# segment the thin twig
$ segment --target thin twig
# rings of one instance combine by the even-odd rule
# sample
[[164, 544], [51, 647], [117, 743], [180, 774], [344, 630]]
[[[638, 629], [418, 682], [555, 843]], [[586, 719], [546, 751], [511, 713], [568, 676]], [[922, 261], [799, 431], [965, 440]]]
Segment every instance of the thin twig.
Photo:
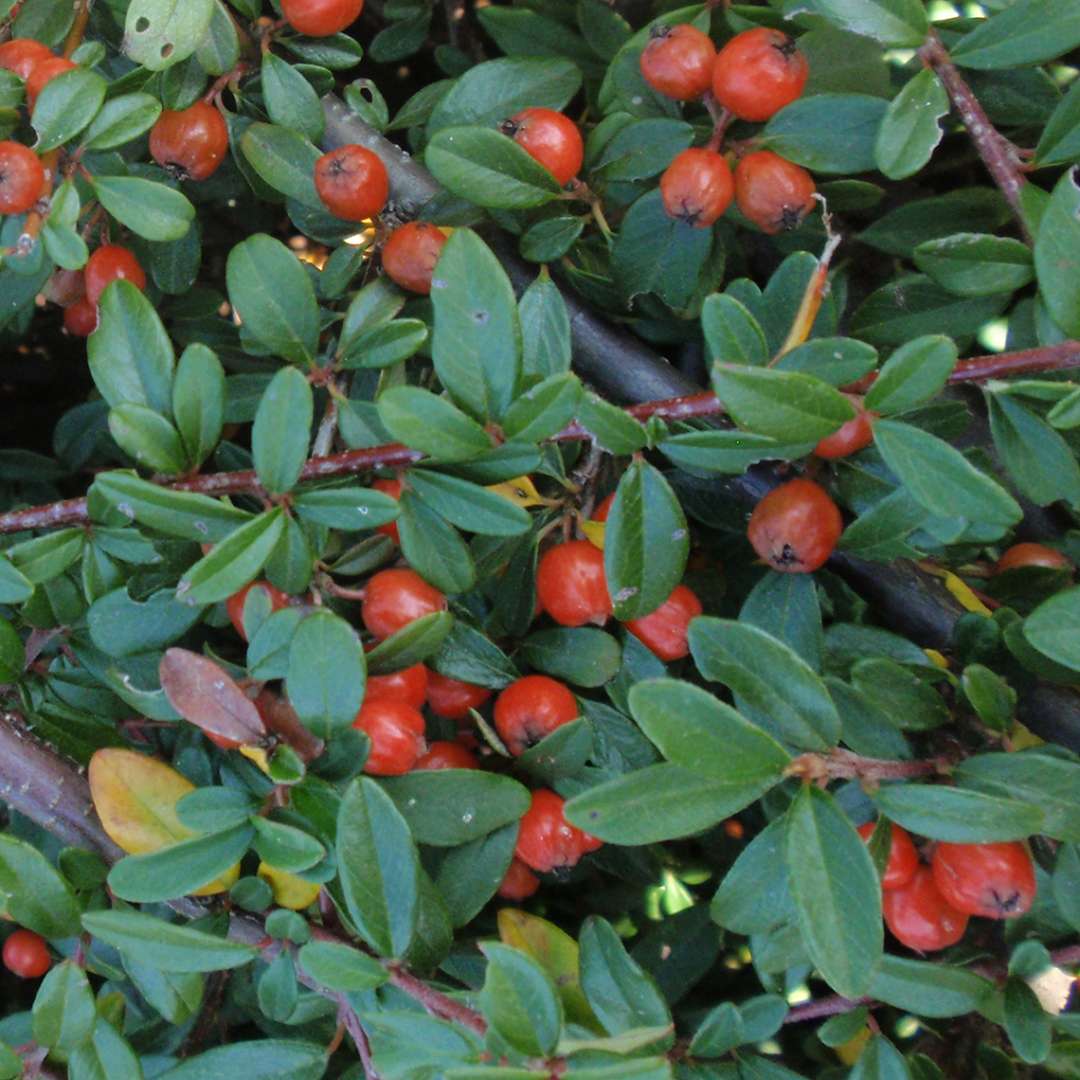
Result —
[[345, 994], [338, 994], [339, 1018], [355, 1044], [361, 1061], [365, 1080], [380, 1080], [373, 1063], [369, 1039], [357, 1014], [349, 1002]]
[[829, 781], [839, 779], [857, 779], [867, 781], [911, 778], [946, 773], [955, 762], [953, 758], [945, 756], [920, 760], [898, 760], [863, 757], [848, 750], [837, 748], [827, 753], [805, 753], [792, 760], [785, 770], [785, 775], [810, 782]]
[[487, 1023], [479, 1013], [427, 984], [400, 966], [391, 964], [387, 966], [391, 984], [404, 992], [424, 1006], [435, 1016], [459, 1023], [481, 1035], [487, 1031]]

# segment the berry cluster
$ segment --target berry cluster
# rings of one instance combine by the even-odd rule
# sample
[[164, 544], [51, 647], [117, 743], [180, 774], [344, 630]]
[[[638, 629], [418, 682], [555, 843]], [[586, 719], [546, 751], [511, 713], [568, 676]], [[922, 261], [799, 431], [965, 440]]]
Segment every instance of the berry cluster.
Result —
[[744, 217], [767, 234], [796, 227], [814, 206], [815, 184], [806, 170], [772, 152], [741, 143], [727, 154], [720, 153], [724, 131], [732, 119], [755, 123], [765, 121], [802, 94], [808, 75], [808, 63], [794, 41], [781, 31], [760, 27], [737, 34], [718, 53], [710, 37], [690, 24], [656, 24], [650, 40], [640, 56], [641, 75], [654, 90], [679, 102], [705, 99], [711, 108], [720, 110], [713, 137], [705, 148], [690, 148], [677, 155], [662, 176], [659, 186], [666, 211], [698, 229], [709, 227], [723, 215], [733, 200]]

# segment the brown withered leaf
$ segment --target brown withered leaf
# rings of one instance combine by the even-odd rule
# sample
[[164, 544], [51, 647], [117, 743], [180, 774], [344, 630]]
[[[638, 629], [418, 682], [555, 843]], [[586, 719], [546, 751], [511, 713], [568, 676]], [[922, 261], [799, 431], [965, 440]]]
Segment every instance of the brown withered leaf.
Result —
[[162, 688], [170, 704], [183, 718], [208, 733], [241, 744], [256, 744], [264, 739], [267, 730], [257, 708], [232, 678], [214, 661], [198, 653], [175, 647], [165, 651], [159, 666], [159, 675]]

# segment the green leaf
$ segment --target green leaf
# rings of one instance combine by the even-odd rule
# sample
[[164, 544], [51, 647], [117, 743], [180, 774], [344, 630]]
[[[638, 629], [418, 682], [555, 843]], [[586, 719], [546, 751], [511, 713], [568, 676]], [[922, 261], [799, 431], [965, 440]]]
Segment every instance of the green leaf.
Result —
[[840, 733], [840, 719], [824, 684], [805, 661], [787, 645], [757, 627], [746, 623], [709, 617], [698, 617], [691, 622], [688, 636], [692, 655], [699, 670], [706, 679], [726, 684], [736, 693], [736, 705], [767, 731], [801, 749], [824, 751], [835, 745]]
[[366, 682], [366, 668], [363, 650], [355, 630], [339, 616], [325, 610], [313, 612], [300, 623], [292, 639], [286, 685], [290, 702], [304, 724], [323, 737], [352, 724], [363, 701]]
[[835, 94], [825, 93], [799, 99], [775, 114], [762, 132], [762, 145], [783, 157], [817, 173], [832, 174], [848, 174], [870, 171], [876, 167], [875, 150], [879, 130], [888, 106], [881, 98], [862, 94]]
[[533, 668], [574, 685], [592, 688], [604, 685], [618, 674], [622, 661], [622, 651], [616, 639], [604, 631], [595, 627], [555, 627], [533, 633], [521, 643], [521, 657]]
[[905, 1058], [890, 1041], [878, 1033], [867, 1043], [850, 1075], [850, 1080], [911, 1080], [912, 1075]]
[[506, 438], [524, 442], [537, 442], [556, 434], [570, 422], [576, 412], [582, 396], [582, 387], [577, 377], [569, 372], [558, 372], [550, 375], [524, 393], [511, 405], [503, 419], [502, 428]]
[[351, 947], [337, 942], [312, 940], [299, 950], [298, 961], [305, 972], [323, 986], [331, 990], [346, 992], [356, 992], [375, 988], [385, 983], [390, 976], [378, 961]]
[[[1035, 242], [1034, 257], [1040, 293], [1054, 322], [1070, 337], [1080, 336], [1080, 188], [1075, 171], [1069, 170], [1060, 179], [1055, 186], [1049, 203], [1043, 215]], [[1056, 20], [1051, 20], [1050, 27], [1056, 26]]]
[[788, 881], [788, 873], [785, 858], [786, 818], [776, 818], [754, 837], [728, 870], [711, 902], [710, 909], [711, 918], [721, 926], [740, 934], [766, 934], [774, 928], [792, 922], [795, 917], [795, 908]]
[[77, 68], [62, 73], [48, 82], [41, 91], [35, 103], [31, 120], [38, 137], [34, 149], [39, 155], [63, 145], [89, 125], [101, 108], [106, 92], [107, 84], [101, 76], [84, 68]]
[[707, 297], [702, 307], [701, 317], [702, 329], [705, 339], [708, 359], [715, 363], [757, 366], [764, 364], [768, 358], [768, 350], [764, 332], [757, 320], [745, 306], [733, 297], [723, 294], [714, 293]]
[[38, 989], [33, 1008], [32, 1028], [34, 1040], [43, 1047], [70, 1052], [91, 1035], [95, 1017], [94, 998], [85, 972], [72, 961], [64, 961], [48, 972]]
[[[571, 325], [566, 303], [559, 289], [551, 279], [546, 269], [542, 271], [525, 290], [519, 301], [519, 316], [523, 338], [522, 377], [530, 382], [540, 378], [569, 373], [571, 364]], [[509, 422], [512, 406], [504, 418], [504, 425]]]
[[881, 123], [875, 146], [875, 157], [879, 170], [890, 179], [899, 180], [917, 174], [928, 162], [944, 134], [939, 122], [950, 110], [949, 98], [936, 73], [929, 69], [924, 69], [909, 80], [890, 104]]
[[669, 118], [647, 118], [630, 122], [620, 129], [604, 146], [589, 171], [602, 177], [606, 183], [646, 179], [664, 171], [677, 154], [689, 147], [693, 141], [693, 128], [686, 122]]
[[186, 457], [180, 436], [176, 429], [164, 416], [145, 406], [132, 403], [123, 403], [111, 409], [109, 415], [109, 431], [118, 446], [128, 454], [138, 465], [155, 472], [177, 475], [185, 471]]
[[260, 482], [271, 495], [285, 494], [295, 486], [307, 457], [314, 412], [314, 401], [310, 382], [295, 368], [285, 367], [278, 371], [264, 391], [260, 399], [251, 435], [253, 459]]
[[242, 1076], [247, 1080], [319, 1080], [324, 1075], [326, 1066], [326, 1052], [322, 1046], [293, 1039], [265, 1039], [235, 1042], [203, 1052], [158, 1075], [156, 1080], [209, 1080], [214, 1077], [233, 1077]]
[[995, 481], [975, 467], [955, 448], [928, 432], [900, 422], [883, 420], [874, 423], [875, 444], [885, 461], [917, 502], [932, 513], [947, 517], [960, 517], [996, 525], [1012, 525], [1021, 519], [1022, 511], [1015, 499]]
[[873, 38], [890, 47], [916, 47], [922, 44], [928, 29], [927, 15], [920, 0], [810, 0], [799, 4], [799, 9], [821, 15], [833, 25], [857, 34]]
[[690, 1054], [694, 1057], [712, 1058], [726, 1055], [745, 1041], [742, 1018], [737, 1007], [731, 1002], [723, 1002], [708, 1013], [697, 1028], [690, 1046]]
[[491, 941], [481, 947], [488, 961], [480, 1001], [483, 1013], [497, 1033], [521, 1054], [546, 1058], [553, 1053], [558, 1042], [563, 1022], [562, 1002], [548, 973], [524, 952]]
[[848, 998], [866, 994], [882, 955], [881, 893], [878, 876], [866, 846], [851, 823], [828, 793], [810, 785], [804, 785], [792, 804], [787, 817], [785, 855], [790, 887], [804, 941], [816, 968], [834, 990]]
[[411, 622], [388, 638], [378, 643], [365, 657], [369, 674], [376, 675], [398, 671], [424, 661], [439, 651], [456, 624], [451, 612], [433, 612]]
[[994, 445], [1018, 490], [1037, 505], [1044, 506], [1062, 500], [1074, 505], [1080, 504], [1080, 466], [1071, 447], [1056, 430], [1009, 395], [988, 393], [989, 415]]
[[142, 1066], [132, 1047], [104, 1016], [97, 1016], [90, 1040], [77, 1047], [71, 1054], [68, 1065], [68, 1075], [75, 1080], [108, 1080], [116, 1076], [129, 1077], [133, 1080], [144, 1080]]
[[869, 995], [904, 1011], [927, 1018], [945, 1018], [977, 1012], [994, 991], [994, 984], [973, 972], [943, 964], [885, 955], [871, 981]]
[[1040, 63], [1064, 54], [1080, 44], [1080, 12], [1069, 6], [1063, 8], [1053, 0], [1019, 0], [983, 22], [949, 49], [953, 59], [962, 66], [979, 69], [1011, 68]]
[[701, 470], [740, 475], [751, 465], [764, 460], [793, 460], [810, 454], [817, 440], [797, 443], [785, 443], [771, 437], [737, 430], [708, 430], [688, 432], [665, 439], [659, 444], [659, 449], [677, 466], [690, 470]]
[[1023, 624], [1023, 637], [1039, 652], [1060, 664], [1075, 671], [1080, 671], [1080, 587], [1075, 587], [1055, 594], [1041, 603]]
[[1004, 993], [1004, 1027], [1013, 1048], [1022, 1061], [1031, 1065], [1036, 1065], [1044, 1061], [1050, 1053], [1052, 1035], [1051, 1018], [1028, 983], [1019, 978], [1011, 977], [1006, 982]]
[[917, 266], [941, 286], [956, 295], [976, 297], [1017, 291], [1034, 279], [1035, 272], [1030, 248], [1019, 240], [974, 233], [958, 233], [953, 235], [924, 242], [915, 249], [914, 258]]
[[352, 782], [341, 801], [337, 824], [337, 858], [340, 880], [350, 919], [364, 941], [381, 956], [400, 957], [407, 949], [415, 931], [419, 894], [419, 863], [408, 825], [388, 795], [372, 779], [360, 778]]
[[821, 671], [824, 648], [823, 640], [821, 606], [817, 588], [812, 575], [796, 574], [765, 573], [758, 581], [745, 600], [739, 614], [741, 621], [758, 627], [789, 646], [817, 672]]
[[276, 125], [256, 122], [249, 125], [239, 140], [239, 147], [244, 158], [260, 179], [273, 189], [311, 209], [325, 213], [325, 207], [319, 198], [314, 185], [314, 166], [321, 154], [318, 148], [293, 129]]
[[398, 524], [402, 554], [411, 567], [424, 578], [443, 592], [453, 594], [467, 592], [476, 582], [476, 569], [469, 550], [456, 529], [412, 492], [406, 490], [400, 499], [401, 513]]
[[519, 535], [529, 529], [531, 522], [528, 512], [498, 493], [451, 475], [422, 469], [413, 469], [408, 474], [409, 488], [434, 511], [455, 525], [481, 535], [504, 536]]
[[393, 437], [410, 447], [445, 462], [467, 461], [480, 455], [491, 447], [491, 441], [482, 427], [446, 399], [418, 387], [398, 386], [384, 391], [378, 399], [379, 418]]
[[298, 69], [273, 53], [268, 51], [263, 53], [261, 65], [261, 85], [267, 113], [274, 124], [297, 130], [313, 142], [321, 141], [325, 123], [322, 105], [316, 92], [308, 81]]
[[230, 301], [243, 321], [246, 331], [273, 353], [297, 364], [313, 363], [318, 344], [319, 326], [318, 308], [311, 280], [296, 256], [281, 242], [264, 234], [256, 234], [233, 247], [228, 257], [226, 271]]
[[186, 235], [195, 217], [195, 208], [183, 194], [164, 184], [139, 177], [97, 175], [93, 181], [94, 193], [110, 215], [137, 235], [147, 240], [160, 242], [176, 240]]
[[886, 415], [905, 411], [934, 398], [944, 387], [957, 361], [957, 349], [952, 339], [939, 335], [928, 335], [914, 339], [895, 350], [886, 362], [867, 394], [864, 402], [866, 409]]
[[413, 356], [425, 343], [429, 337], [427, 325], [419, 319], [394, 319], [363, 330], [350, 340], [341, 361], [341, 366], [346, 369], [361, 368], [378, 369], [392, 366]]
[[184, 60], [192, 54], [209, 28], [213, 11], [213, 0], [133, 0], [127, 10], [123, 45], [124, 51], [132, 61], [152, 71], [163, 70]]
[[176, 598], [191, 605], [204, 605], [227, 599], [255, 577], [268, 560], [284, 529], [284, 518], [281, 508], [275, 508], [249, 520], [231, 533], [188, 570], [177, 586]]
[[581, 234], [585, 224], [582, 219], [571, 215], [567, 215], [544, 219], [529, 227], [522, 235], [519, 242], [519, 249], [521, 256], [531, 262], [543, 263], [552, 262], [568, 252]]
[[607, 522], [604, 549], [605, 575], [616, 619], [625, 621], [649, 614], [662, 605], [682, 579], [689, 550], [689, 532], [685, 516], [677, 497], [665, 478], [656, 468], [642, 461], [633, 461], [621, 477]]
[[305, 520], [347, 531], [369, 530], [388, 523], [398, 518], [399, 508], [397, 500], [382, 492], [371, 489], [350, 486], [303, 490], [293, 495], [292, 504], [299, 516]]
[[1074, 81], [1065, 95], [1060, 100], [1046, 124], [1035, 151], [1035, 160], [1040, 167], [1065, 164], [1080, 159], [1080, 84]]
[[70, 937], [79, 932], [80, 909], [72, 888], [35, 847], [8, 834], [0, 835], [0, 907], [14, 922], [50, 939]]
[[226, 395], [226, 382], [224, 370], [215, 353], [202, 344], [194, 343], [184, 349], [177, 365], [172, 391], [172, 413], [190, 464], [196, 468], [207, 459], [217, 445], [222, 433]]
[[577, 421], [583, 429], [591, 435], [596, 445], [612, 454], [630, 454], [642, 449], [648, 444], [648, 435], [644, 426], [623, 409], [611, 404], [593, 392], [585, 391], [578, 408]]
[[1039, 808], [1024, 802], [960, 788], [905, 783], [882, 787], [873, 797], [882, 814], [910, 831], [930, 838], [955, 843], [981, 843], [1020, 840], [1041, 831], [1044, 815]]
[[173, 924], [137, 911], [116, 909], [85, 913], [82, 918], [83, 927], [87, 932], [124, 953], [133, 955], [139, 961], [169, 972], [181, 973], [223, 970], [243, 965], [254, 959], [259, 954], [254, 947], [186, 926]]
[[290, 873], [300, 873], [313, 867], [325, 857], [326, 851], [322, 844], [302, 829], [255, 815], [250, 821], [255, 829], [254, 849], [263, 862]]

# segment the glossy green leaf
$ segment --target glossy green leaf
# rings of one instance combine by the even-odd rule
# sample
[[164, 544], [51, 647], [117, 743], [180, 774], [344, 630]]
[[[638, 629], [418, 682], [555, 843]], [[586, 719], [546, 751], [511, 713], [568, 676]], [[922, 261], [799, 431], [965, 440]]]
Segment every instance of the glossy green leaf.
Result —
[[980, 69], [1006, 68], [1039, 63], [1066, 53], [1080, 43], [1080, 12], [1068, 6], [1063, 8], [1053, 0], [1019, 0], [1006, 9], [986, 20], [958, 41], [950, 50], [955, 61], [964, 67]]
[[204, 605], [226, 599], [255, 578], [269, 558], [284, 529], [284, 518], [280, 508], [275, 508], [249, 520], [230, 534], [188, 570], [177, 586], [176, 597], [187, 604]]
[[378, 399], [379, 418], [393, 436], [412, 448], [446, 462], [466, 461], [480, 455], [491, 446], [490, 439], [482, 427], [446, 399], [418, 387], [400, 386], [385, 391]]
[[467, 592], [476, 581], [476, 569], [469, 551], [457, 530], [445, 519], [414, 493], [406, 490], [400, 499], [401, 515], [397, 521], [402, 553], [411, 567], [427, 581], [445, 593], [454, 594]]
[[501, 944], [491, 942], [482, 947], [488, 962], [480, 999], [482, 1010], [496, 1032], [520, 1053], [538, 1057], [552, 1054], [558, 1041], [563, 1021], [562, 1003], [548, 973], [525, 953]]
[[280, 495], [288, 492], [296, 483], [307, 457], [314, 410], [313, 394], [310, 383], [296, 368], [285, 367], [278, 371], [261, 396], [251, 435], [253, 458], [260, 482], [270, 494]]
[[1060, 664], [1075, 671], [1080, 671], [1080, 587], [1074, 587], [1054, 595], [1042, 602], [1023, 624], [1024, 638], [1041, 653]]
[[809, 10], [824, 17], [832, 24], [855, 33], [876, 39], [885, 45], [893, 47], [916, 47], [922, 44], [928, 25], [926, 12], [919, 0], [809, 0], [808, 4], [800, 3], [800, 10]]
[[936, 73], [929, 69], [924, 69], [909, 80], [887, 109], [878, 132], [875, 148], [875, 156], [878, 168], [885, 176], [895, 180], [906, 178], [918, 172], [927, 164], [943, 135], [939, 121], [948, 114], [950, 107], [949, 98]]
[[[1042, 219], [1035, 242], [1034, 257], [1040, 293], [1054, 322], [1069, 336], [1080, 336], [1080, 213], [1080, 190], [1075, 172], [1070, 169], [1058, 180]], [[1050, 28], [1056, 24], [1051, 19]]]
[[321, 985], [335, 991], [352, 992], [373, 989], [385, 983], [389, 977], [385, 969], [373, 958], [348, 945], [330, 941], [311, 940], [301, 948], [298, 955], [298, 961], [303, 970]]
[[176, 240], [186, 235], [195, 217], [195, 207], [182, 193], [162, 183], [134, 176], [95, 176], [93, 184], [95, 195], [109, 214], [136, 234], [146, 240], [161, 242]]
[[107, 85], [104, 79], [95, 72], [78, 68], [63, 72], [48, 82], [42, 89], [34, 105], [32, 123], [37, 135], [36, 152], [43, 153], [63, 145], [87, 127], [100, 110], [105, 97]]
[[247, 1080], [319, 1080], [324, 1075], [326, 1066], [326, 1052], [323, 1046], [294, 1039], [281, 1038], [235, 1042], [203, 1052], [158, 1075], [158, 1080], [208, 1080], [212, 1077], [243, 1076]]
[[799, 99], [772, 116], [762, 134], [764, 147], [819, 174], [847, 174], [869, 171], [876, 167], [875, 151], [878, 133], [888, 107], [882, 99], [864, 94], [833, 94], [825, 93]]
[[866, 409], [885, 415], [905, 411], [934, 398], [944, 387], [957, 361], [957, 348], [951, 339], [941, 335], [927, 335], [910, 341], [893, 352], [882, 368], [877, 378], [865, 397]]
[[1024, 839], [1042, 830], [1043, 814], [1039, 808], [1028, 803], [968, 789], [905, 783], [882, 787], [874, 796], [874, 800], [883, 814], [910, 831], [931, 838], [956, 843], [984, 843]]
[[973, 972], [939, 963], [886, 955], [870, 982], [870, 996], [918, 1016], [933, 1018], [945, 1018], [964, 1015], [978, 1010], [994, 991], [994, 984]]
[[314, 143], [322, 138], [324, 127], [323, 109], [317, 93], [299, 70], [273, 53], [268, 51], [263, 54], [260, 71], [262, 90], [268, 114], [273, 123], [299, 131]]
[[164, 416], [145, 406], [132, 403], [122, 403], [111, 409], [109, 416], [109, 431], [118, 446], [140, 466], [157, 473], [177, 475], [185, 471], [186, 457], [180, 436], [176, 429]]
[[14, 922], [50, 939], [74, 936], [79, 930], [80, 908], [70, 885], [34, 846], [6, 833], [0, 837], [0, 907]]
[[349, 727], [356, 717], [363, 699], [366, 681], [366, 669], [363, 650], [355, 630], [339, 616], [325, 610], [313, 612], [301, 622], [292, 638], [286, 684], [290, 702], [305, 725], [324, 737], [336, 730]]
[[758, 366], [764, 364], [768, 358], [766, 339], [760, 324], [747, 308], [732, 296], [715, 293], [707, 297], [702, 307], [701, 317], [702, 327], [709, 359], [714, 363]]
[[318, 196], [314, 184], [314, 164], [321, 155], [319, 149], [295, 130], [277, 125], [255, 122], [248, 126], [239, 140], [239, 148], [245, 160], [260, 178], [271, 188], [313, 210], [325, 212], [325, 208]]
[[532, 668], [577, 686], [596, 687], [604, 685], [617, 675], [622, 661], [622, 650], [615, 638], [597, 627], [556, 627], [537, 631], [521, 642], [521, 656]]
[[33, 1037], [37, 1043], [52, 1050], [71, 1051], [91, 1035], [95, 1019], [94, 998], [85, 972], [72, 961], [66, 960], [51, 969], [41, 983], [34, 1001], [32, 1024]]
[[434, 511], [458, 527], [481, 535], [504, 536], [519, 535], [529, 529], [531, 522], [528, 512], [500, 494], [450, 474], [414, 468], [408, 475], [409, 488]]

